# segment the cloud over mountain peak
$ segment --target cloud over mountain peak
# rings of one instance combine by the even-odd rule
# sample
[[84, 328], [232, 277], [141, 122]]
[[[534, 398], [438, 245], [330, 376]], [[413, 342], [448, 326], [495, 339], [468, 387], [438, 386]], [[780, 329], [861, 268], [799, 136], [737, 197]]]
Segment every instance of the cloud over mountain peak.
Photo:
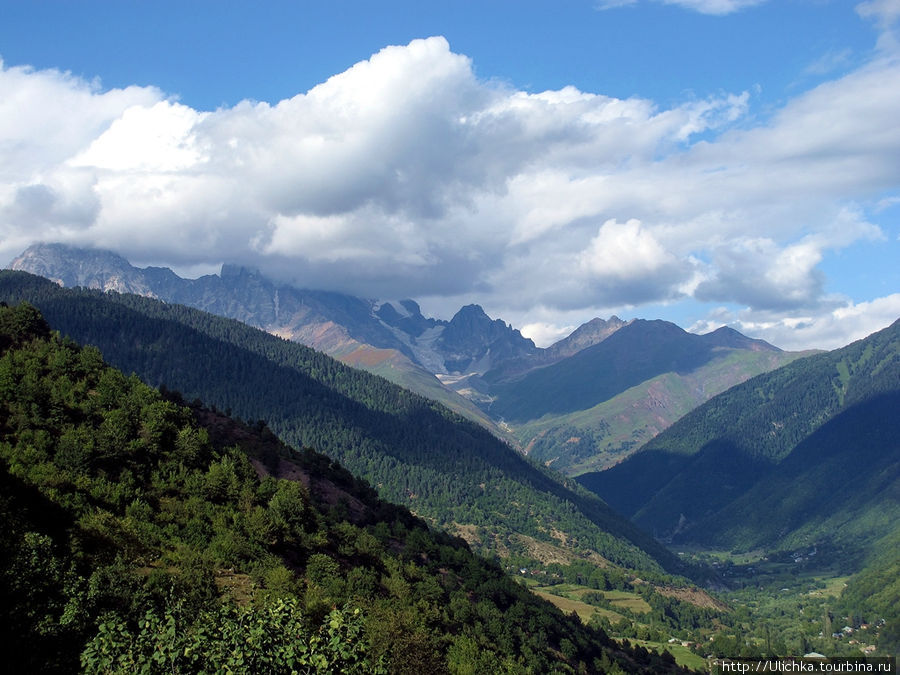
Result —
[[9, 259], [36, 240], [111, 248], [140, 263], [162, 263], [183, 269], [231, 262], [263, 268], [282, 281], [373, 297], [478, 297], [509, 316], [538, 305], [550, 312], [580, 311], [587, 313], [687, 297], [744, 305], [755, 311], [773, 312], [847, 304], [828, 297], [819, 264], [824, 253], [884, 235], [862, 206], [900, 183], [897, 166], [900, 64], [884, 59], [796, 97], [765, 122], [754, 118], [750, 94], [738, 92], [664, 107], [642, 98], [619, 99], [570, 87], [533, 93], [476, 77], [472, 62], [439, 36], [386, 48], [305, 92], [273, 104], [249, 101], [213, 111], [197, 111], [148, 86], [107, 90], [66, 73], [20, 67], [0, 68], [0, 88], [9, 93], [0, 109], [5, 154], [0, 159], [0, 253]]

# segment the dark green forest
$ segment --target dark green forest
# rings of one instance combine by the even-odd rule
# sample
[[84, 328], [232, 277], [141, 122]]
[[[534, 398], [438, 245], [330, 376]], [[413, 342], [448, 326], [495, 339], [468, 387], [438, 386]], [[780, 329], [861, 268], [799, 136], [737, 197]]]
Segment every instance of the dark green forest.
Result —
[[82, 347], [54, 332], [34, 307], [25, 304], [0, 307], [0, 511], [4, 525], [0, 538], [0, 617], [9, 644], [6, 667], [22, 672], [361, 672], [528, 672], [657, 672], [677, 670], [671, 656], [615, 645], [602, 630], [590, 628], [530, 594], [493, 564], [474, 555], [463, 541], [435, 531], [406, 510], [381, 501], [366, 483], [313, 450], [295, 451], [279, 442], [263, 422], [247, 425], [198, 404], [186, 405], [176, 392], [159, 392], [107, 365], [96, 347]]

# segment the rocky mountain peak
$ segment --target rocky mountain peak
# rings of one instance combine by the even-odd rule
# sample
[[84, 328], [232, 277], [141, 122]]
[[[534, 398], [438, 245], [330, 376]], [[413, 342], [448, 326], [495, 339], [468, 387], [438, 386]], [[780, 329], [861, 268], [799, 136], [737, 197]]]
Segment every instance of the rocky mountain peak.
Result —
[[404, 299], [406, 300], [382, 302], [375, 310], [375, 315], [387, 325], [397, 329], [414, 338], [421, 336], [424, 332], [438, 324], [436, 320], [424, 317], [421, 313], [419, 305], [414, 300]]
[[499, 319], [491, 319], [478, 304], [470, 304], [461, 308], [446, 326], [437, 342], [448, 355], [445, 361], [449, 372], [485, 372], [501, 361], [539, 352], [532, 340], [522, 336], [521, 332]]
[[726, 326], [723, 326], [715, 330], [702, 336], [705, 341], [712, 346], [719, 347], [746, 349], [753, 351], [782, 351], [764, 340], [751, 338], [746, 336], [734, 329]]
[[106, 291], [115, 291], [125, 293], [135, 293], [155, 297], [145, 280], [141, 270], [132, 266], [125, 258], [113, 252], [104, 250], [78, 248], [56, 243], [40, 243], [31, 246], [9, 264], [9, 269], [25, 271], [48, 278], [65, 287], [73, 287], [78, 286]]
[[556, 360], [570, 356], [586, 348], [603, 341], [618, 330], [632, 322], [627, 322], [614, 315], [607, 320], [595, 318], [580, 326], [568, 336], [550, 346], [546, 351], [546, 357], [550, 360]]
[[446, 344], [459, 344], [476, 342], [482, 345], [487, 345], [499, 339], [506, 339], [519, 342], [524, 346], [529, 344], [531, 349], [536, 349], [533, 342], [529, 339], [523, 337], [519, 331], [500, 319], [492, 319], [486, 314], [481, 306], [476, 304], [471, 304], [463, 307], [456, 313], [447, 326], [442, 336], [442, 341]]

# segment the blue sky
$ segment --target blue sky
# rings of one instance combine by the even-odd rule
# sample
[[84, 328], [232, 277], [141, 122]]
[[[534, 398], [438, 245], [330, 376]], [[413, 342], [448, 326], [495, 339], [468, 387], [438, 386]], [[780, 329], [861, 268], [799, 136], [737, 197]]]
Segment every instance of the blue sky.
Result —
[[781, 0], [725, 14], [709, 14], [652, 1], [600, 10], [595, 2], [536, 2], [532, 0], [499, 2], [228, 2], [200, 0], [189, 2], [58, 2], [6, 3], [0, 37], [6, 64], [28, 64], [38, 68], [59, 68], [88, 79], [99, 77], [106, 88], [153, 84], [191, 107], [210, 110], [248, 99], [275, 102], [305, 91], [387, 46], [439, 34], [447, 38], [453, 51], [472, 57], [479, 78], [498, 78], [522, 90], [539, 91], [573, 85], [583, 90], [623, 98], [638, 95], [666, 104], [686, 98], [761, 86], [762, 101], [777, 102], [827, 76], [847, 70], [871, 56], [875, 33], [855, 12], [853, 3], [822, 0]]
[[445, 317], [473, 300], [545, 344], [594, 316], [663, 317], [699, 332], [725, 324], [788, 348], [836, 347], [885, 326], [900, 315], [900, 69], [896, 37], [898, 0], [659, 0], [567, 2], [193, 2], [3, 2], [0, 6], [0, 256], [7, 262], [33, 241], [50, 240], [115, 249], [137, 264], [167, 264], [191, 275], [213, 271], [224, 261], [255, 265], [288, 282], [386, 298], [415, 296], [430, 313]]

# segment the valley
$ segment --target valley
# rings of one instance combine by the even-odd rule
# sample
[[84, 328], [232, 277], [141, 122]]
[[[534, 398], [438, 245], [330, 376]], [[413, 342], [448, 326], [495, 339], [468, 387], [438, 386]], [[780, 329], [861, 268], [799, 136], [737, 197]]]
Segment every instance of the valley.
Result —
[[445, 408], [362, 371], [355, 370], [296, 343], [287, 342], [239, 322], [137, 296], [62, 289], [49, 281], [20, 273], [0, 272], [1, 298], [32, 301], [55, 326], [79, 341], [99, 346], [111, 363], [156, 385], [178, 390], [188, 400], [198, 399], [251, 421], [263, 419], [283, 440], [297, 447], [313, 447], [333, 457], [378, 488], [383, 498], [406, 505], [437, 525], [462, 524], [478, 528], [487, 524], [489, 536], [480, 539], [483, 553], [501, 549], [522, 550], [521, 534], [555, 545], [554, 531], [568, 532], [567, 554], [596, 552], [618, 563], [653, 571], [680, 571], [680, 564], [667, 550], [572, 481], [561, 480], [531, 464], [481, 427], [453, 415]]
[[896, 673], [900, 639], [900, 0], [576, 0], [569, 2], [78, 2], [0, 2], [0, 621], [5, 671], [54, 675], [726, 675], [755, 672]]
[[523, 573], [514, 576], [524, 585], [565, 612], [575, 612], [583, 622], [601, 627], [615, 639], [671, 653], [679, 665], [701, 670], [708, 669], [707, 657], [724, 655], [755, 657], [816, 652], [836, 656], [892, 653], [881, 633], [885, 624], [882, 615], [855, 612], [841, 597], [852, 576], [839, 551], [819, 551], [818, 561], [806, 551], [742, 554], [722, 550], [678, 547], [680, 555], [699, 564], [710, 565], [720, 573], [720, 588], [711, 596], [693, 598], [695, 611], [679, 613], [665, 608], [661, 596], [666, 589], [597, 590], [595, 586], [547, 578]]
[[[634, 667], [706, 669], [708, 655], [755, 656], [820, 652], [831, 655], [890, 654], [896, 650], [897, 604], [897, 438], [898, 324], [839, 351], [792, 355], [725, 330], [695, 337], [666, 322], [620, 322], [599, 341], [557, 359], [564, 348], [532, 370], [523, 365], [530, 356], [510, 357], [506, 367], [467, 375], [441, 374], [446, 383], [471, 385], [490, 398], [478, 421], [302, 346], [236, 321], [141, 295], [64, 287], [28, 273], [0, 271], [0, 301], [32, 303], [61, 335], [98, 347], [112, 365], [136, 375], [176, 402], [192, 401], [275, 437], [309, 459], [314, 448], [374, 488], [380, 498], [409, 509], [422, 522], [499, 565], [506, 574], [580, 624], [610, 639]], [[245, 603], [267, 585], [242, 562], [212, 570], [218, 588]], [[328, 507], [342, 518], [358, 518], [369, 499], [328, 489]], [[344, 360], [372, 368], [400, 362], [354, 346]], [[267, 451], [259, 459], [280, 477], [304, 476]], [[463, 324], [490, 322], [504, 336], [510, 328], [470, 306]], [[300, 563], [301, 587], [318, 594], [309, 568]], [[779, 420], [778, 432], [758, 435], [760, 417]], [[463, 356], [457, 334], [455, 358], [485, 363], [487, 357]], [[495, 403], [510, 419], [490, 420]], [[534, 421], [529, 419], [549, 401], [553, 408]], [[414, 370], [432, 388], [439, 378]], [[705, 500], [715, 499], [721, 512], [712, 515]], [[607, 501], [642, 527], [637, 527], [607, 506]], [[657, 417], [657, 426], [648, 428], [648, 411]], [[630, 344], [638, 358], [622, 356]], [[339, 567], [356, 564], [338, 555]]]

